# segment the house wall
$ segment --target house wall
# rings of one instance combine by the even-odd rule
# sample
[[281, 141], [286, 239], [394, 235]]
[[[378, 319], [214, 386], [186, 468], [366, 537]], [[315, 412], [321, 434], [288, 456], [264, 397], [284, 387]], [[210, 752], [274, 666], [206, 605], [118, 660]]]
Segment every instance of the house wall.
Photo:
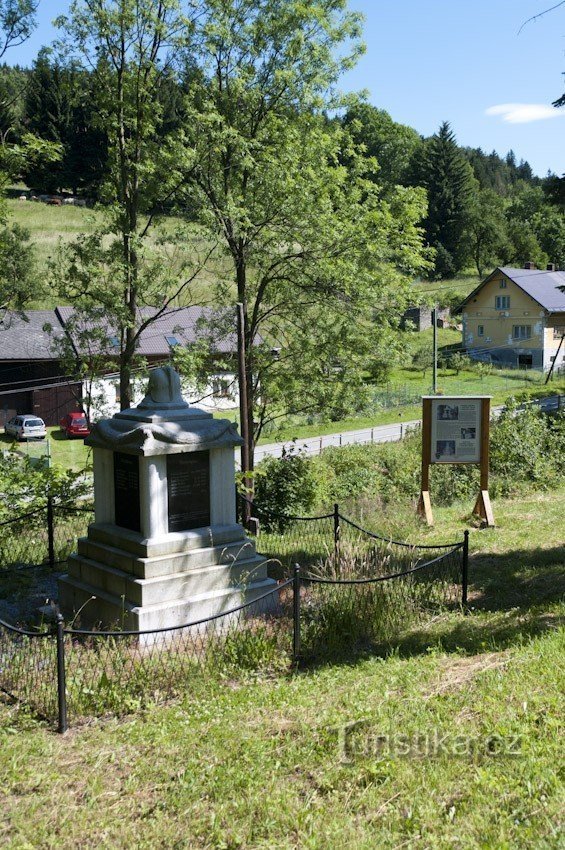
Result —
[[[498, 272], [466, 305], [462, 315], [463, 325], [463, 344], [472, 356], [480, 357], [483, 351], [490, 353], [494, 362], [516, 366], [520, 364], [520, 355], [533, 358], [531, 364], [535, 369], [544, 367], [544, 350], [547, 315], [543, 308], [508, 278]], [[514, 339], [513, 334], [513, 327], [519, 325], [531, 326], [531, 337], [527, 339]], [[498, 296], [507, 296], [511, 299], [509, 307], [504, 309], [496, 309], [494, 299]], [[481, 324], [484, 330], [482, 337], [478, 332]], [[500, 286], [503, 281], [506, 285]]]
[[[183, 396], [188, 402], [211, 412], [234, 409], [239, 406], [236, 375], [228, 373], [221, 373], [210, 378], [210, 384], [201, 390], [197, 390], [183, 383]], [[95, 421], [101, 418], [108, 418], [120, 411], [119, 386], [119, 379], [117, 375], [110, 375], [96, 381], [92, 387], [92, 398], [91, 419]], [[132, 405], [137, 406], [145, 395], [147, 387], [147, 375], [140, 379], [133, 382]]]

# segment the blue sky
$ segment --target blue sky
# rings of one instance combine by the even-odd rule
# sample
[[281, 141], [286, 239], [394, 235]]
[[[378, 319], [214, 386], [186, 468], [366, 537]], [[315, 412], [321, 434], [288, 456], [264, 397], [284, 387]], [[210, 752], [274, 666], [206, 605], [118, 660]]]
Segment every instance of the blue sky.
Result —
[[[555, 4], [556, 0], [378, 0], [350, 0], [350, 7], [365, 14], [364, 38], [367, 50], [355, 69], [342, 79], [342, 88], [347, 91], [367, 90], [371, 104], [388, 111], [394, 120], [410, 125], [423, 135], [431, 135], [445, 119], [450, 122], [460, 144], [496, 151], [503, 155], [513, 148], [518, 159], [527, 159], [536, 173], [542, 176], [549, 170], [560, 174], [565, 172], [565, 108], [556, 111], [549, 105], [565, 88], [565, 5], [519, 29], [528, 18]], [[41, 45], [51, 42], [56, 34], [49, 21], [67, 9], [67, 0], [40, 0], [39, 26], [30, 41], [6, 57], [10, 62], [30, 65]]]

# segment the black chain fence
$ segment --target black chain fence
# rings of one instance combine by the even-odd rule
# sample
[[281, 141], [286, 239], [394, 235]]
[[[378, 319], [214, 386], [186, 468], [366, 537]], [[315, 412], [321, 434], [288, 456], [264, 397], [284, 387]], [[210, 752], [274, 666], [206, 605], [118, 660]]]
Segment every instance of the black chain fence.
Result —
[[59, 564], [64, 563], [76, 546], [77, 537], [84, 535], [94, 516], [93, 507], [88, 504], [80, 505], [54, 502], [51, 498], [46, 498], [44, 504], [10, 519], [0, 522], [0, 579], [3, 572], [44, 566], [53, 569]]
[[[178, 627], [141, 631], [85, 631], [66, 624], [59, 613], [55, 624], [31, 629], [0, 619], [0, 689], [65, 731], [69, 722], [96, 715], [125, 714], [203, 686], [214, 678], [219, 682], [250, 673], [271, 674], [285, 672], [300, 664], [323, 662], [389, 645], [408, 629], [438, 614], [466, 606], [468, 533], [463, 541], [434, 547], [414, 546], [374, 535], [339, 514], [337, 507], [332, 514], [311, 518], [269, 516], [253, 507], [253, 514], [261, 516], [257, 541], [261, 551], [288, 572], [271, 591], [222, 612]], [[66, 555], [75, 544], [74, 529], [84, 532], [89, 511], [65, 512], [49, 507], [47, 565]], [[27, 519], [41, 528], [38, 512], [17, 519], [23, 531]], [[21, 576], [23, 563], [12, 559], [15, 569], [3, 571]], [[237, 590], [245, 600], [245, 586]]]
[[257, 550], [272, 562], [278, 564], [280, 577], [290, 576], [294, 563], [299, 563], [304, 569], [324, 564], [325, 569], [332, 568], [333, 578], [371, 578], [412, 569], [422, 563], [434, 560], [449, 550], [456, 549], [460, 542], [438, 545], [410, 544], [379, 535], [363, 528], [339, 512], [339, 505], [335, 503], [333, 512], [314, 517], [298, 517], [265, 510], [240, 495], [238, 501], [240, 520], [248, 516], [248, 532], [255, 540]]

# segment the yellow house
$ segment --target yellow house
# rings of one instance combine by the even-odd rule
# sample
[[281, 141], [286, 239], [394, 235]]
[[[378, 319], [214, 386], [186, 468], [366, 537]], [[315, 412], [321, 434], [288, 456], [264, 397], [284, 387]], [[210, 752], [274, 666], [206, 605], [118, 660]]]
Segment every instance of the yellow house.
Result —
[[556, 369], [565, 369], [565, 271], [556, 271], [552, 265], [545, 270], [536, 269], [530, 262], [522, 269], [505, 267], [497, 268], [467, 297], [460, 307], [463, 327], [463, 345], [472, 358], [509, 366], [528, 367], [549, 370], [554, 360]]

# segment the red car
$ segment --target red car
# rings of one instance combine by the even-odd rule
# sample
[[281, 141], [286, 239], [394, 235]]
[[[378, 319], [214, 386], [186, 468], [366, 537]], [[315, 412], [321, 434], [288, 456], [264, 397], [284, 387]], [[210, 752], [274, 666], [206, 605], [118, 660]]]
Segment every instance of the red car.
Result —
[[60, 426], [68, 438], [75, 437], [85, 438], [90, 435], [90, 431], [85, 414], [79, 411], [68, 413], [68, 414], [60, 420]]

